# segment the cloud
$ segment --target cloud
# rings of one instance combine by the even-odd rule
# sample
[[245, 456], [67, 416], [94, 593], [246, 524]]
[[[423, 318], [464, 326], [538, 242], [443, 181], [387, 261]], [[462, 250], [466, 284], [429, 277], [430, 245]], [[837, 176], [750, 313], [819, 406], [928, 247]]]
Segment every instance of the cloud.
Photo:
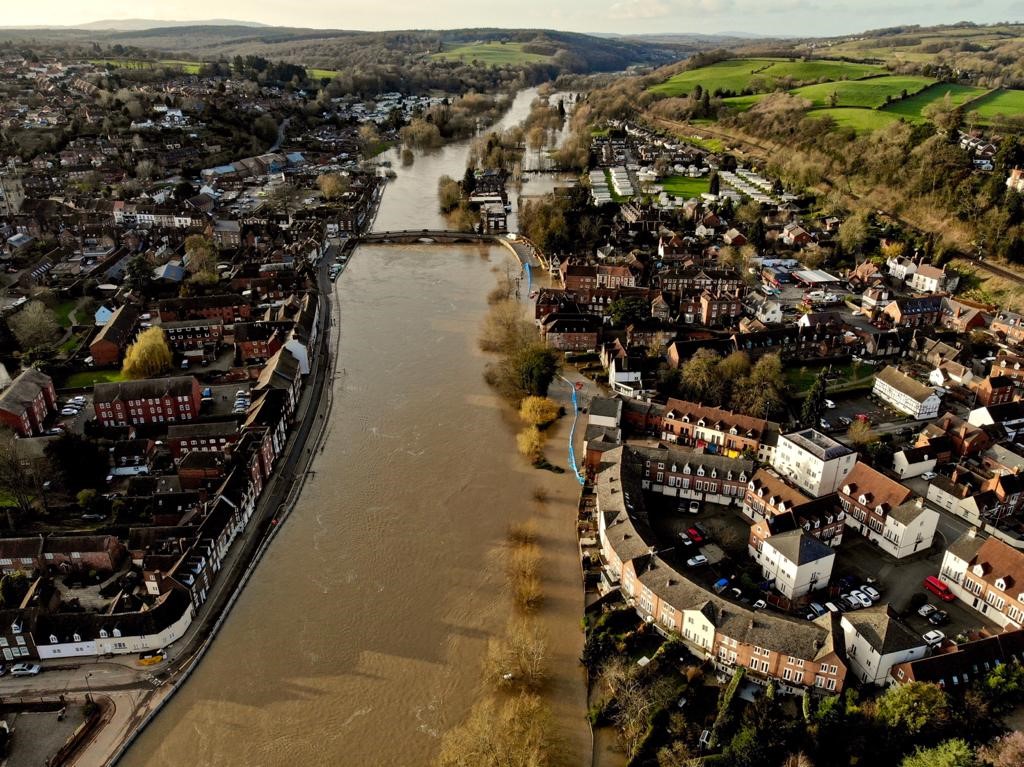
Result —
[[648, 19], [665, 17], [674, 14], [674, 9], [666, 3], [655, 0], [623, 0], [613, 4], [609, 9], [608, 14], [609, 18], [618, 20], [635, 19]]

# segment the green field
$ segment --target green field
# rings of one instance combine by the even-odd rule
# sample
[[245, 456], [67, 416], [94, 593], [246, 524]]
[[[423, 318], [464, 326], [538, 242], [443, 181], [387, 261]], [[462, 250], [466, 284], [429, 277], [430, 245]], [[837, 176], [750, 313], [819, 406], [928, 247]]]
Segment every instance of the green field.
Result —
[[327, 79], [333, 79], [338, 76], [339, 72], [336, 70], [332, 70], [313, 68], [307, 68], [307, 76], [312, 79], [316, 80]]
[[1024, 116], [1024, 91], [1018, 90], [997, 90], [990, 93], [969, 104], [966, 108], [968, 112], [977, 112], [983, 120], [989, 120], [999, 115], [1010, 117], [1019, 117]]
[[[792, 91], [795, 95], [808, 99], [814, 107], [830, 107], [837, 106], [875, 108], [885, 105], [887, 97], [898, 99], [904, 89], [910, 94], [914, 94], [932, 84], [934, 80], [925, 77], [911, 76], [884, 76], [865, 80], [822, 83], [798, 88]], [[835, 104], [829, 103], [834, 93], [837, 100]]]
[[747, 111], [759, 101], [764, 98], [766, 94], [755, 94], [743, 96], [723, 98], [722, 103], [727, 106], [740, 112]]
[[953, 106], [958, 106], [981, 96], [987, 92], [985, 88], [948, 83], [937, 83], [928, 87], [916, 94], [882, 107], [885, 112], [897, 114], [914, 121], [924, 121], [924, 111], [929, 105], [943, 102], [947, 93], [950, 97], [950, 101]]
[[901, 115], [892, 114], [884, 111], [864, 108], [839, 108], [814, 109], [808, 112], [808, 116], [817, 118], [827, 116], [833, 118], [839, 128], [851, 128], [858, 133], [870, 132], [884, 127], [901, 119]]
[[666, 193], [677, 198], [686, 199], [697, 197], [709, 191], [709, 179], [706, 177], [691, 178], [686, 176], [670, 176], [658, 182]]
[[433, 58], [438, 59], [458, 60], [464, 62], [478, 61], [491, 66], [512, 65], [539, 62], [547, 62], [551, 60], [552, 56], [523, 51], [524, 43], [504, 43], [497, 41], [481, 42], [456, 47], [449, 50], [433, 54]]
[[771, 91], [780, 80], [799, 82], [825, 80], [856, 79], [885, 72], [882, 67], [870, 64], [859, 64], [827, 60], [808, 60], [766, 59], [738, 59], [720, 62], [702, 68], [680, 72], [665, 82], [651, 87], [651, 92], [668, 96], [677, 96], [688, 94], [699, 84], [704, 89], [713, 93], [718, 90], [740, 92], [751, 87], [752, 80], [756, 91]]
[[98, 66], [110, 65], [114, 67], [140, 69], [147, 68], [164, 68], [177, 69], [187, 74], [199, 74], [203, 62], [169, 59], [152, 61], [135, 59], [94, 59], [89, 62]]

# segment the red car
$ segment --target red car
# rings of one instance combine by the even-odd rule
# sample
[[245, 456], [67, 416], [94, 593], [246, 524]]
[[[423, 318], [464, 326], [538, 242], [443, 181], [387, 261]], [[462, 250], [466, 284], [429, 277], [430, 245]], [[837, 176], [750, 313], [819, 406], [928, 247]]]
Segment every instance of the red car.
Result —
[[687, 530], [687, 532], [690, 538], [695, 544], [699, 545], [704, 542], [704, 538], [701, 534], [695, 527], [692, 527]]
[[867, 414], [861, 413], [854, 416], [855, 420], [860, 421], [867, 424], [871, 423], [870, 417]]

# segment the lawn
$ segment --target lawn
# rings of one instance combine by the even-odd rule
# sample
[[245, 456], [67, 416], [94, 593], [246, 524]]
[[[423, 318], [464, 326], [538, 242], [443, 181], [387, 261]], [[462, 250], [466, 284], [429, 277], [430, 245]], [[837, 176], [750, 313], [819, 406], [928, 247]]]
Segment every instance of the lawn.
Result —
[[879, 110], [860, 108], [831, 108], [810, 110], [807, 114], [812, 117], [830, 117], [834, 119], [838, 127], [845, 128], [851, 128], [858, 133], [870, 132], [884, 127], [900, 120], [902, 116]]
[[65, 380], [60, 388], [83, 388], [92, 386], [99, 383], [115, 382], [125, 380], [119, 369], [112, 369], [108, 370], [92, 370], [79, 372], [72, 374]]
[[1018, 90], [995, 90], [968, 105], [967, 110], [971, 112], [977, 112], [983, 120], [989, 120], [999, 115], [1009, 116], [1019, 116], [1024, 115], [1024, 91]]
[[987, 89], [950, 83], [936, 83], [909, 97], [882, 107], [885, 112], [901, 115], [915, 122], [924, 120], [924, 111], [929, 105], [943, 102], [948, 93], [952, 106], [959, 106], [985, 94]]
[[504, 43], [497, 41], [481, 42], [455, 47], [449, 50], [433, 54], [433, 58], [464, 61], [478, 61], [484, 64], [493, 66], [510, 65], [539, 62], [547, 62], [551, 60], [551, 56], [522, 51], [524, 43]]
[[658, 182], [665, 192], [677, 198], [686, 199], [697, 197], [709, 191], [709, 179], [705, 177], [692, 178], [687, 176], [670, 176]]
[[758, 78], [756, 90], [765, 91], [774, 89], [774, 84], [783, 79], [800, 82], [827, 80], [856, 79], [883, 72], [883, 68], [876, 65], [827, 60], [807, 60], [767, 59], [737, 59], [720, 62], [704, 67], [679, 73], [663, 83], [653, 86], [650, 90], [655, 93], [668, 96], [678, 96], [690, 93], [698, 83], [707, 91], [726, 90], [739, 92], [751, 87], [751, 80]]
[[72, 299], [60, 303], [54, 310], [57, 321], [61, 327], [65, 328], [70, 326], [70, 313], [74, 310], [80, 299]]
[[[829, 107], [833, 106], [875, 108], [885, 105], [887, 96], [897, 100], [905, 89], [910, 94], [915, 94], [933, 83], [931, 78], [912, 76], [884, 76], [865, 80], [822, 83], [798, 88], [791, 92], [810, 101], [813, 107]], [[830, 103], [833, 93], [837, 99], [834, 105]]]
[[[856, 384], [861, 384], [874, 376], [873, 367], [851, 362], [831, 365], [831, 375], [827, 386], [827, 390], [843, 389]], [[820, 372], [830, 366], [824, 365], [804, 366], [788, 365], [785, 371], [785, 378], [792, 394], [799, 398], [804, 397]]]

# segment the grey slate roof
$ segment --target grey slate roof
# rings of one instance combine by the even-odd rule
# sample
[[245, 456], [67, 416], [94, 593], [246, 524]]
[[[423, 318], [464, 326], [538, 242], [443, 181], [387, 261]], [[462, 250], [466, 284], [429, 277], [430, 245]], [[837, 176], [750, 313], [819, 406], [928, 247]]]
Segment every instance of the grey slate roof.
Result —
[[869, 608], [844, 614], [842, 621], [849, 623], [857, 633], [864, 637], [881, 656], [923, 646], [924, 642], [919, 635], [909, 629], [890, 614], [888, 605], [880, 604]]

